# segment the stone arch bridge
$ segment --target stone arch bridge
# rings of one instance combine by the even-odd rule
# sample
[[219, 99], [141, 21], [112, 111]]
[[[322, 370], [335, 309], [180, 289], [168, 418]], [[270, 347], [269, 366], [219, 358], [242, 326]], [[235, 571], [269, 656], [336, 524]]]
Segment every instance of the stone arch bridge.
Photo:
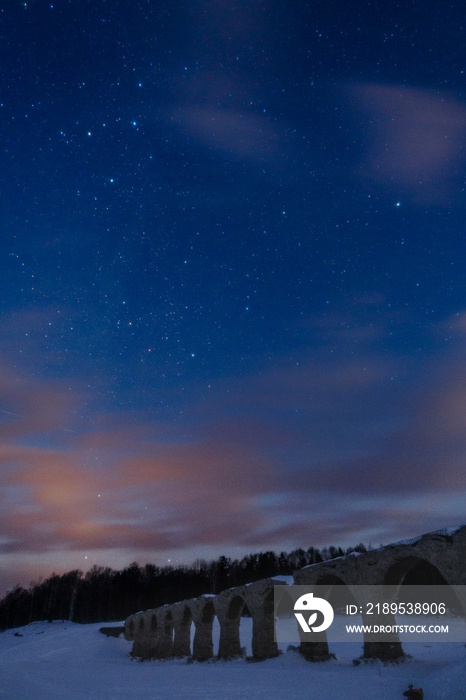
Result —
[[[132, 655], [142, 659], [155, 659], [186, 656], [200, 661], [212, 658], [214, 651], [212, 632], [215, 616], [220, 626], [218, 658], [232, 658], [241, 655], [239, 629], [242, 615], [246, 608], [252, 619], [252, 654], [254, 659], [259, 660], [277, 656], [279, 652], [275, 638], [274, 589], [278, 586], [285, 587], [287, 582], [277, 577], [225, 590], [217, 595], [206, 595], [134, 614], [125, 620], [125, 638], [133, 642]], [[361, 554], [356, 553], [305, 567], [294, 573], [294, 583], [300, 585], [348, 586], [375, 585], [401, 585], [408, 574], [417, 568], [425, 578], [427, 572], [435, 572], [438, 581], [451, 585], [466, 585], [466, 525], [452, 531], [444, 530], [426, 534], [412, 540], [400, 542]], [[364, 657], [391, 660], [402, 657], [404, 653], [399, 639], [395, 636], [389, 644], [364, 640]], [[331, 656], [324, 631], [315, 642], [301, 642], [300, 651], [310, 660], [325, 660]], [[194, 637], [191, 645], [191, 626], [194, 622]], [[432, 583], [429, 579], [417, 583]]]

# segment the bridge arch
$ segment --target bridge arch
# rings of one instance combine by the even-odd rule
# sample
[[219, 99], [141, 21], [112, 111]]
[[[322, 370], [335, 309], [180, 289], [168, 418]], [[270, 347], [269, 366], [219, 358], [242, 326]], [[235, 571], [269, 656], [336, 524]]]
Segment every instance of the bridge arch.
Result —
[[276, 631], [274, 586], [269, 586], [261, 590], [255, 595], [254, 591], [246, 590], [246, 600], [248, 601], [251, 612], [252, 620], [252, 635], [251, 646], [253, 659], [260, 660], [273, 657], [279, 654], [275, 633]]
[[193, 643], [193, 649], [192, 656], [195, 660], [202, 661], [212, 658], [213, 654], [213, 646], [212, 629], [216, 613], [213, 602], [213, 597], [202, 596], [189, 602], [189, 607], [195, 627]]
[[[336, 612], [341, 609], [345, 609], [346, 605], [355, 605], [360, 609], [360, 601], [356, 599], [355, 595], [342, 577], [334, 570], [328, 569], [324, 568], [316, 571], [314, 584], [322, 588], [319, 592], [325, 599], [329, 601], [333, 608]], [[310, 642], [306, 640], [301, 629], [299, 631], [301, 641], [299, 649], [300, 653], [308, 660], [313, 661], [324, 661], [335, 657], [334, 653], [330, 651], [327, 633], [326, 631], [315, 634], [314, 641]]]
[[[238, 630], [242, 612], [248, 608], [253, 622], [252, 649], [254, 658], [267, 658], [278, 653], [274, 640], [273, 587], [286, 582], [272, 579], [266, 579], [225, 591], [215, 596], [207, 595], [130, 616], [125, 623], [125, 638], [133, 641], [133, 655], [144, 659], [169, 655], [186, 655], [190, 653], [189, 630], [194, 622], [193, 658], [210, 659], [213, 654], [212, 625], [216, 619], [220, 626], [219, 656], [227, 659], [241, 652]], [[314, 584], [328, 586], [332, 596], [348, 596], [348, 589], [356, 595], [352, 588], [364, 585], [378, 586], [391, 585], [400, 586], [410, 583], [440, 583], [451, 587], [466, 586], [466, 525], [451, 531], [438, 531], [368, 552], [354, 553], [329, 561], [317, 563], [303, 568], [294, 574], [294, 582], [301, 585]], [[365, 643], [364, 655], [384, 659], [396, 658], [403, 653], [396, 639], [392, 645], [385, 643], [376, 648]], [[151, 629], [151, 616], [155, 615], [157, 630]], [[466, 602], [461, 598], [464, 611]]]
[[234, 589], [230, 589], [227, 593], [234, 591], [231, 596], [224, 597], [223, 605], [217, 607], [217, 614], [220, 625], [220, 635], [218, 655], [219, 658], [233, 658], [241, 655], [240, 631], [239, 631], [242, 613], [246, 606], [246, 602], [243, 591]]
[[191, 610], [188, 603], [180, 603], [172, 606], [174, 632], [173, 641], [173, 655], [177, 657], [190, 656], [191, 654], [191, 630], [193, 623], [193, 618]]
[[157, 621], [156, 658], [167, 658], [172, 656], [173, 646], [173, 631], [174, 627], [173, 620], [173, 616], [170, 607], [164, 607], [159, 614], [159, 618]]
[[442, 572], [437, 565], [425, 557], [413, 554], [409, 554], [396, 560], [387, 568], [384, 575], [383, 584], [398, 586], [404, 583], [410, 585], [448, 585], [449, 583]]

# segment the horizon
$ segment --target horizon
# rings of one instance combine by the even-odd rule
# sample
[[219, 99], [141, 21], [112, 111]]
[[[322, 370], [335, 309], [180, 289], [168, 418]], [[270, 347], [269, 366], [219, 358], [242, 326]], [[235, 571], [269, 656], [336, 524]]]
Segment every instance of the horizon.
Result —
[[120, 569], [133, 561], [189, 561], [257, 550], [387, 543], [458, 525], [466, 519], [466, 296], [465, 253], [466, 104], [463, 67], [458, 49], [464, 42], [461, 11], [418, 0], [396, 9], [384, 3], [301, 2], [181, 0], [180, 4], [122, 0], [29, 2], [12, 2], [1, 13], [0, 117], [4, 134], [0, 178], [2, 252], [0, 259], [0, 589], [42, 577], [46, 571], [90, 568], [94, 564]]
[[[41, 576], [38, 580], [31, 581], [27, 583], [18, 581], [5, 590], [0, 589], [0, 601], [16, 588], [20, 587], [29, 591], [56, 576], [62, 576], [73, 571], [78, 571], [82, 577], [94, 569], [110, 569], [113, 573], [122, 571], [135, 565], [142, 569], [148, 566], [153, 566], [159, 569], [195, 569], [199, 562], [208, 566], [217, 562], [222, 558], [227, 558], [231, 563], [239, 562], [252, 556], [271, 552], [277, 556], [284, 553], [288, 556], [301, 550], [307, 553], [311, 548], [321, 555], [332, 548], [342, 550], [343, 554], [336, 557], [330, 556], [330, 560], [348, 556], [360, 546], [364, 546], [366, 552], [370, 552], [400, 544], [408, 544], [426, 535], [445, 533], [451, 534], [462, 528], [464, 523], [452, 528], [441, 528], [437, 530], [423, 533], [413, 537], [375, 546], [371, 543], [360, 542], [346, 547], [334, 544], [323, 545], [319, 547], [312, 545], [304, 545], [285, 550], [272, 549], [261, 551], [248, 551], [241, 555], [237, 553], [233, 556], [223, 553], [215, 557], [207, 558], [201, 557], [189, 562], [167, 560], [160, 563], [149, 561], [144, 562], [135, 560], [118, 568], [111, 567], [103, 563], [93, 562], [84, 567], [72, 569], [54, 570]], [[308, 563], [304, 568], [313, 565]]]

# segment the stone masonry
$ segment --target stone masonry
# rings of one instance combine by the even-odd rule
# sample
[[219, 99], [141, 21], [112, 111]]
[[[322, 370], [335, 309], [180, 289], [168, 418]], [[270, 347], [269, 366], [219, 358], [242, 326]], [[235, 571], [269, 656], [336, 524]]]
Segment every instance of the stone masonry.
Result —
[[[159, 659], [177, 656], [202, 661], [213, 658], [212, 625], [216, 616], [220, 627], [218, 658], [227, 659], [241, 655], [239, 629], [242, 613], [246, 606], [252, 619], [252, 653], [254, 659], [259, 660], [278, 656], [278, 649], [274, 637], [275, 626], [274, 609], [274, 587], [287, 585], [277, 577], [225, 590], [217, 595], [207, 595], [131, 615], [125, 622], [125, 638], [133, 642], [132, 655], [141, 659]], [[409, 541], [394, 544], [362, 554], [353, 554], [305, 567], [294, 573], [294, 583], [301, 585], [311, 584], [332, 586], [336, 584], [349, 586], [368, 585], [400, 585], [410, 569], [421, 561], [433, 565], [449, 585], [466, 585], [466, 525], [452, 532], [442, 531], [427, 534]], [[364, 658], [378, 658], [386, 661], [400, 659], [404, 654], [400, 640], [395, 635], [391, 642], [379, 643], [364, 641]], [[309, 660], [325, 660], [331, 656], [324, 631], [314, 643], [302, 642], [300, 651]], [[194, 622], [194, 638], [191, 646], [190, 631]]]

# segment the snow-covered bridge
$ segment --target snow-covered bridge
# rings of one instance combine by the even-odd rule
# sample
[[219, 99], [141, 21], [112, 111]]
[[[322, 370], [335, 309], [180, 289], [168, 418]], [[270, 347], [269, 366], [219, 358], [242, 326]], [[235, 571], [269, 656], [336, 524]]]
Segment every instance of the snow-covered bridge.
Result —
[[[286, 586], [286, 581], [276, 577], [229, 589], [216, 595], [207, 595], [131, 615], [125, 622], [125, 638], [133, 641], [132, 655], [142, 659], [187, 656], [197, 660], [209, 660], [214, 654], [212, 627], [216, 617], [220, 627], [218, 658], [230, 658], [241, 654], [239, 630], [242, 615], [248, 611], [252, 619], [252, 656], [258, 660], [277, 656], [278, 650], [275, 640], [274, 590], [276, 586]], [[441, 582], [450, 585], [466, 585], [466, 525], [454, 530], [429, 533], [408, 541], [403, 541], [361, 554], [352, 553], [346, 556], [305, 567], [294, 573], [294, 583], [300, 585], [349, 586], [372, 585], [401, 585], [408, 575], [418, 574], [417, 583]], [[404, 656], [400, 640], [396, 636], [391, 643], [364, 642], [364, 654], [366, 658], [394, 659]], [[301, 651], [309, 660], [321, 660], [329, 658], [329, 648], [324, 631], [317, 642], [301, 642]], [[192, 645], [190, 631], [193, 623], [195, 631]]]
[[[197, 660], [207, 660], [213, 656], [212, 626], [216, 616], [220, 627], [218, 658], [230, 658], [240, 655], [241, 649], [239, 631], [240, 622], [246, 606], [252, 618], [252, 652], [255, 659], [264, 659], [278, 655], [278, 649], [274, 637], [274, 599], [273, 590], [275, 585], [286, 585], [285, 581], [266, 579], [226, 590], [215, 596], [205, 595], [196, 598], [138, 613], [129, 617], [125, 623], [125, 638], [134, 641], [132, 652], [134, 656], [144, 659], [153, 658], [166, 658], [172, 656], [191, 656]], [[190, 636], [191, 622], [196, 627], [191, 650]]]

